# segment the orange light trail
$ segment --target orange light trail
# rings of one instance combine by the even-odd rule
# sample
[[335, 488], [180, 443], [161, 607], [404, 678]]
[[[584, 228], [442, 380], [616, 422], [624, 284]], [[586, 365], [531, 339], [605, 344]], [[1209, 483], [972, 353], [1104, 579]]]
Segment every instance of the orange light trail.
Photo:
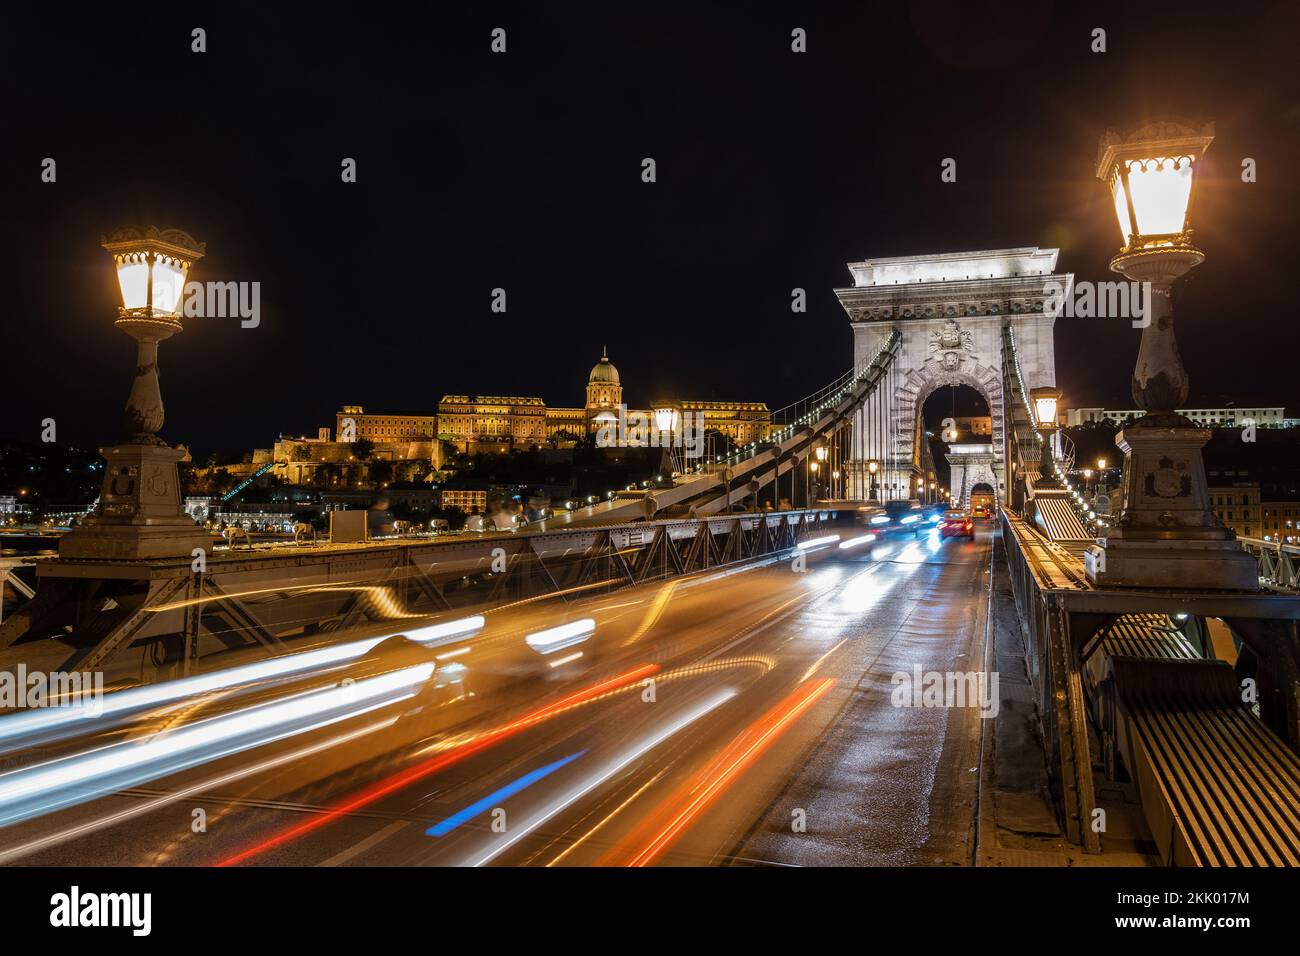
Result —
[[[836, 679], [806, 682], [737, 736], [724, 750], [719, 757], [689, 779], [637, 828], [624, 844], [636, 845], [645, 841], [640, 850], [628, 857], [623, 865], [637, 867], [649, 866], [723, 793], [791, 726], [833, 687]], [[609, 852], [597, 865], [616, 865], [616, 859], [624, 854], [620, 847]]]
[[421, 779], [457, 763], [536, 724], [657, 673], [661, 667], [656, 664], [646, 664], [597, 684], [580, 690], [529, 713], [503, 726], [378, 782], [325, 812], [216, 863], [217, 867], [234, 866], [322, 827], [344, 815], [354, 812]]

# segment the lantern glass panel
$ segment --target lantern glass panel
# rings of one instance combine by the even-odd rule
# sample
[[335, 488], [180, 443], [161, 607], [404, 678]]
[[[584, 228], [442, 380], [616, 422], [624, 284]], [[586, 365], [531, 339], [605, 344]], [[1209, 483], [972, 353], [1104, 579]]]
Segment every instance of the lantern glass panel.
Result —
[[1151, 160], [1135, 160], [1128, 163], [1128, 182], [1139, 233], [1143, 236], [1177, 234], [1184, 230], [1192, 183], [1192, 161], [1189, 156], [1173, 158], [1164, 157]]
[[155, 260], [153, 268], [153, 307], [156, 312], [171, 314], [177, 313], [180, 305], [185, 279], [185, 272], [182, 263], [168, 257], [159, 256]]
[[148, 303], [148, 276], [149, 268], [147, 263], [134, 257], [126, 257], [118, 261], [117, 273], [124, 309], [143, 309]]

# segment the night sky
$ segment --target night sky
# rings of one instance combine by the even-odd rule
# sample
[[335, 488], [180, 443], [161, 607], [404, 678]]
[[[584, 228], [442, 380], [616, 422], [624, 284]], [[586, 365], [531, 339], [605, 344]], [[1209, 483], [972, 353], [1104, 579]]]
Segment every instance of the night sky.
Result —
[[[1105, 126], [1130, 127], [1148, 116], [1217, 120], [1193, 223], [1209, 259], [1176, 294], [1179, 336], [1195, 394], [1217, 392], [1296, 406], [1300, 341], [1293, 304], [1300, 208], [1300, 105], [1294, 4], [1213, 4], [1201, 14], [1183, 5], [951, 4], [917, 6], [688, 4], [419, 5], [397, 12], [381, 5], [307, 7], [301, 13], [248, 6], [98, 6], [72, 15], [41, 4], [2, 14], [4, 250], [9, 297], [3, 329], [4, 436], [37, 441], [43, 417], [56, 418], [61, 442], [100, 445], [116, 439], [133, 366], [131, 342], [111, 325], [119, 298], [101, 235], [126, 222], [181, 227], [208, 244], [193, 279], [261, 282], [262, 325], [244, 330], [235, 319], [196, 319], [161, 348], [167, 438], [199, 449], [268, 446], [278, 434], [331, 425], [339, 404], [431, 412], [444, 392], [532, 394], [556, 405], [580, 406], [587, 373], [606, 343], [634, 406], [662, 394], [786, 404], [842, 373], [851, 361], [851, 332], [831, 289], [848, 284], [847, 259], [1033, 245], [1061, 247], [1060, 269], [1099, 282], [1121, 241], [1105, 188], [1092, 177], [1098, 139]], [[1126, 320], [1063, 319], [1056, 323], [1058, 378], [1068, 404], [1125, 403], [1139, 335]], [[808, 313], [790, 313], [791, 288], [808, 289]], [[790, 52], [792, 27], [808, 30], [808, 53]], [[490, 30], [507, 29], [507, 54], [490, 53]], [[1108, 53], [1090, 53], [1092, 27], [1106, 28]], [[358, 183], [339, 181], [344, 156], [358, 160]], [[192, 27], [206, 28], [208, 53], [190, 52]], [[1240, 182], [1241, 158], [1257, 160], [1258, 183]], [[489, 311], [492, 288], [507, 289], [507, 314]], [[958, 182], [940, 182], [942, 158], [958, 160]], [[57, 159], [57, 183], [40, 182], [42, 158]], [[642, 158], [657, 160], [658, 183], [641, 182]]]

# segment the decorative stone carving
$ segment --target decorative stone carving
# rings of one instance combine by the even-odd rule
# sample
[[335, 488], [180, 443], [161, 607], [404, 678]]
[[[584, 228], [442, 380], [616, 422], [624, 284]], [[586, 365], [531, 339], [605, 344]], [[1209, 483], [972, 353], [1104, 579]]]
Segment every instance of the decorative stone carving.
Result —
[[937, 330], [931, 333], [929, 346], [931, 352], [937, 352], [942, 349], [948, 350], [957, 349], [968, 351], [973, 351], [973, 334], [968, 330], [962, 330], [958, 322], [950, 318], [941, 330]]

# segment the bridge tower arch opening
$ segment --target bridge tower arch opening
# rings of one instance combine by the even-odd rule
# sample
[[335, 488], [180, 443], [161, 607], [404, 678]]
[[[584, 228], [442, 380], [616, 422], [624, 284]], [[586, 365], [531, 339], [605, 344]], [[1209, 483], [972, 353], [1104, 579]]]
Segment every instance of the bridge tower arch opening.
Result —
[[919, 498], [926, 471], [927, 452], [921, 414], [924, 401], [940, 387], [966, 384], [988, 403], [990, 422], [986, 460], [970, 459], [961, 479], [963, 488], [951, 487], [955, 499], [969, 495], [969, 486], [984, 480], [1002, 501], [1009, 494], [1007, 402], [1003, 394], [1003, 330], [1012, 326], [1026, 388], [1056, 384], [1052, 327], [1074, 277], [1055, 272], [1058, 249], [1021, 248], [875, 259], [847, 263], [855, 284], [834, 291], [851, 322], [856, 367], [869, 363], [896, 329], [902, 336], [885, 384], [874, 404], [868, 402], [853, 421], [852, 458], [847, 464], [852, 491], [873, 487], [868, 468], [874, 462], [876, 483], [897, 497]]

